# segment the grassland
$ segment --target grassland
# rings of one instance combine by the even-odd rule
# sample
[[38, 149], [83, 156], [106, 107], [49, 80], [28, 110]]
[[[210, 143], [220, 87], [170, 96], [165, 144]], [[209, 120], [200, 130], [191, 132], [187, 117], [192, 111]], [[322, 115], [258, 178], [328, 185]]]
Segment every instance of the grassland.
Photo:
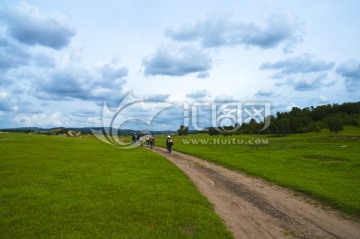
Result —
[[[320, 133], [311, 133], [291, 135], [284, 137], [278, 137], [271, 135], [249, 135], [227, 136], [210, 136], [203, 134], [198, 134], [186, 136], [175, 136], [173, 149], [193, 155], [217, 164], [255, 176], [263, 178], [269, 181], [310, 195], [331, 206], [356, 216], [360, 216], [360, 126], [348, 127], [336, 134], [324, 130]], [[157, 145], [164, 146], [165, 138], [158, 138]]]
[[0, 133], [0, 238], [232, 238], [222, 222], [214, 212], [212, 207], [183, 173], [162, 157], [145, 149], [123, 150], [104, 144], [93, 137], [76, 138], [9, 133]]

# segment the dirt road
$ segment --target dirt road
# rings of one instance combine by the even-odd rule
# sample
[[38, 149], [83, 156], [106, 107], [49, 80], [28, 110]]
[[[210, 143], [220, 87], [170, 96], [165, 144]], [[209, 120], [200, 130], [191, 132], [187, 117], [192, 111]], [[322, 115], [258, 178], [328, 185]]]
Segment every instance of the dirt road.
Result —
[[174, 151], [169, 155], [165, 149], [156, 147], [154, 150], [168, 159], [180, 168], [194, 183], [202, 194], [205, 195], [214, 206], [216, 212], [222, 219], [235, 238], [254, 238], [258, 239], [275, 238], [355, 238], [360, 239], [360, 224], [341, 218], [338, 213], [315, 206], [316, 202], [304, 196], [295, 195], [292, 191], [275, 185], [271, 185], [263, 180], [249, 177], [241, 173], [232, 171], [219, 166], [191, 156]]

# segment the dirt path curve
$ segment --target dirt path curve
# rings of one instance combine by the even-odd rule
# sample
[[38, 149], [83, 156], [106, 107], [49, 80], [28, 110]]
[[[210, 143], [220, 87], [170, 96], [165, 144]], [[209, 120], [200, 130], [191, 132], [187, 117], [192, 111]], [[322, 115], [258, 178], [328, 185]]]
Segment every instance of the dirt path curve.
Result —
[[275, 185], [271, 185], [263, 180], [249, 177], [241, 173], [232, 171], [192, 156], [173, 151], [170, 155], [163, 149], [158, 147], [153, 150], [162, 155], [179, 167], [194, 183], [202, 194], [205, 195], [214, 206], [216, 212], [222, 219], [228, 228], [236, 238], [256, 239], [279, 238], [349, 238], [360, 239], [360, 224], [342, 218], [335, 212], [323, 209], [315, 206], [315, 202], [303, 196], [297, 196], [290, 190]]

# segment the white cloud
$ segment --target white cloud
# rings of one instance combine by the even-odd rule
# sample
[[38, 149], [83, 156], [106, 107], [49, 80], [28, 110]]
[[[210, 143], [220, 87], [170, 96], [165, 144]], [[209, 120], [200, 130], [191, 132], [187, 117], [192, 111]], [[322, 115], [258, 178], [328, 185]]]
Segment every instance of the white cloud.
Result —
[[341, 64], [337, 67], [336, 72], [345, 79], [345, 85], [348, 92], [354, 93], [358, 93], [360, 90], [360, 60], [351, 60]]
[[144, 100], [147, 101], [158, 101], [162, 102], [167, 100], [170, 96], [170, 94], [152, 94], [150, 95], [144, 96]]
[[8, 97], [9, 95], [9, 93], [3, 90], [0, 90], [0, 99], [4, 99]]
[[281, 60], [274, 63], [268, 62], [262, 63], [260, 67], [261, 70], [272, 69], [278, 71], [282, 75], [287, 75], [292, 74], [303, 73], [322, 72], [330, 70], [334, 67], [335, 63], [320, 59], [315, 59], [314, 56], [307, 54], [303, 54], [297, 57], [289, 57], [284, 60]]
[[126, 67], [116, 64], [110, 64], [106, 63], [106, 64], [90, 69], [84, 67], [80, 65], [70, 65], [63, 67], [57, 67], [51, 71], [47, 71], [43, 77], [39, 78], [36, 82], [37, 91], [35, 96], [43, 99], [54, 100], [68, 100], [77, 99], [89, 101], [96, 101], [98, 102], [119, 100], [121, 97], [121, 93], [126, 80], [123, 78], [127, 76], [128, 72]]
[[15, 8], [0, 12], [0, 17], [5, 22], [10, 35], [22, 43], [29, 45], [40, 45], [56, 49], [62, 48], [68, 45], [71, 39], [75, 34], [75, 32], [69, 24], [68, 19], [63, 13], [55, 13], [51, 16], [42, 15], [36, 6], [33, 6], [23, 2]]
[[187, 41], [197, 41], [201, 42], [202, 46], [211, 48], [215, 47], [244, 45], [247, 46], [256, 46], [265, 49], [277, 47], [279, 44], [284, 43], [284, 51], [291, 51], [294, 44], [295, 44], [301, 40], [300, 31], [300, 23], [296, 18], [283, 14], [274, 14], [265, 24], [261, 25], [250, 23], [230, 20], [228, 17], [222, 18], [207, 18], [194, 24], [190, 24], [184, 25], [177, 29], [169, 29], [166, 31], [166, 35], [174, 40], [186, 42]]
[[174, 76], [184, 76], [193, 73], [201, 73], [200, 77], [201, 76], [207, 76], [206, 73], [208, 71], [212, 68], [212, 60], [209, 54], [199, 48], [192, 46], [186, 46], [178, 48], [173, 46], [162, 46], [150, 57], [144, 59], [143, 62], [145, 69], [144, 74], [147, 76], [163, 75]]
[[321, 96], [319, 97], [321, 101], [326, 101], [329, 99], [325, 96], [323, 95], [319, 95]]
[[265, 90], [261, 89], [255, 94], [255, 96], [260, 97], [266, 97], [271, 98], [276, 96], [276, 95], [273, 91], [269, 90]]
[[47, 127], [62, 126], [63, 124], [63, 120], [62, 116], [60, 112], [55, 112], [51, 114], [39, 113], [41, 114], [30, 114], [32, 115], [26, 114], [20, 114], [15, 117], [15, 121], [19, 124], [25, 126], [30, 126]]
[[334, 62], [320, 59], [315, 59], [315, 57], [311, 55], [307, 54], [303, 54], [297, 57], [289, 57], [283, 60], [278, 61], [273, 63], [269, 62], [261, 63], [260, 70], [273, 70], [272, 78], [277, 80], [276, 86], [286, 85], [285, 84], [292, 86], [295, 90], [300, 91], [311, 91], [333, 85], [336, 81], [328, 79], [328, 74], [333, 68], [335, 64]]
[[219, 94], [221, 95], [217, 95], [214, 100], [214, 102], [224, 103], [227, 102], [234, 102], [236, 101], [233, 96], [225, 94]]
[[186, 97], [194, 99], [200, 99], [206, 97], [210, 95], [209, 92], [208, 93], [205, 89], [201, 89], [203, 90], [194, 91], [190, 93], [186, 94]]

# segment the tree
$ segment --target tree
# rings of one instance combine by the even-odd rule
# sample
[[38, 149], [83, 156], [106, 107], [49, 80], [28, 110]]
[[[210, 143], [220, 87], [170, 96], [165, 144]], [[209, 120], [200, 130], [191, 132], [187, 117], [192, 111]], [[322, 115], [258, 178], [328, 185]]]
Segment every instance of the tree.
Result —
[[189, 134], [188, 127], [183, 125], [180, 125], [180, 127], [177, 131], [179, 136], [180, 135], [185, 135], [185, 136]]
[[209, 128], [208, 129], [209, 135], [211, 136], [215, 135], [219, 135], [220, 133], [220, 132], [217, 128], [211, 127]]
[[290, 126], [288, 120], [285, 118], [284, 118], [280, 120], [279, 121], [277, 125], [277, 130], [276, 130], [277, 135], [282, 136], [286, 136], [289, 132], [290, 134]]
[[334, 132], [336, 133], [344, 128], [343, 125], [342, 121], [338, 118], [337, 117], [333, 117], [329, 119], [327, 123], [328, 129], [331, 131], [329, 132]]

